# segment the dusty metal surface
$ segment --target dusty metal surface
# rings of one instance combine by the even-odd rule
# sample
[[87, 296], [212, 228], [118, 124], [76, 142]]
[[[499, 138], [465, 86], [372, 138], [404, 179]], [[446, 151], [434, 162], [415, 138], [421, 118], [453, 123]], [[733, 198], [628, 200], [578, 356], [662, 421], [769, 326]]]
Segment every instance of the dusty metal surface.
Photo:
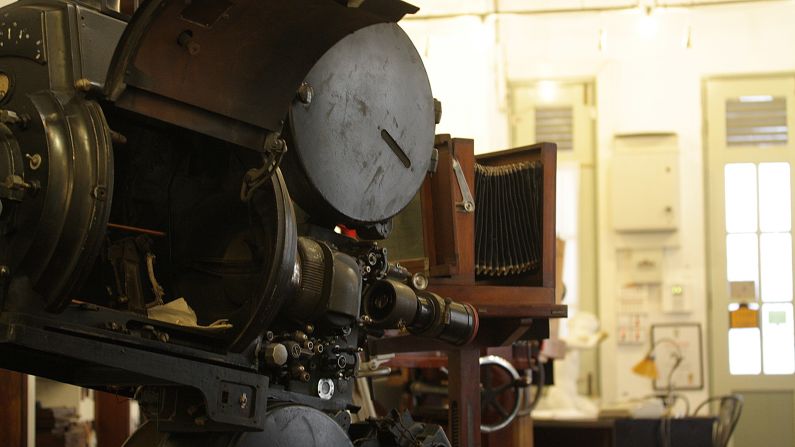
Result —
[[[290, 115], [293, 156], [307, 177], [299, 181], [310, 184], [312, 192], [298, 187], [290, 189], [302, 193], [295, 197], [305, 208], [310, 206], [325, 216], [336, 217], [344, 222], [377, 222], [392, 217], [409, 203], [424, 179], [430, 164], [434, 137], [434, 107], [429, 81], [420, 57], [409, 38], [396, 23], [383, 23], [361, 29], [341, 40], [318, 61], [305, 78], [314, 91], [310, 104], [295, 100]], [[298, 183], [292, 170], [287, 172], [288, 184]]]

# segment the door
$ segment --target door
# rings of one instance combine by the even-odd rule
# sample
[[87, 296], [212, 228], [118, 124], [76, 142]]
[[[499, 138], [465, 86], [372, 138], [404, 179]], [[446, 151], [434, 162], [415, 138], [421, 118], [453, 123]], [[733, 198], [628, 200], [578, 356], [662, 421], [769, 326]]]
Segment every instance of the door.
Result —
[[[564, 304], [568, 306], [569, 320], [581, 311], [597, 315], [597, 293], [596, 268], [597, 263], [596, 230], [595, 124], [596, 115], [595, 83], [591, 80], [563, 80], [514, 81], [510, 83], [510, 115], [512, 148], [539, 142], [552, 142], [557, 144], [557, 237], [563, 241], [563, 281], [565, 288]], [[580, 351], [578, 389], [581, 394], [592, 396], [598, 395], [597, 380], [598, 365], [597, 350]], [[558, 335], [567, 336], [567, 320], [553, 320], [550, 325], [553, 332], [559, 324]]]
[[793, 324], [793, 240], [792, 236], [793, 186], [792, 166], [795, 161], [795, 137], [792, 133], [795, 117], [795, 75], [706, 80], [704, 87], [705, 94], [707, 218], [711, 319], [711, 364], [713, 395], [736, 393], [744, 395], [745, 406], [734, 437], [734, 447], [768, 446], [795, 446], [793, 431], [795, 406], [795, 332]]

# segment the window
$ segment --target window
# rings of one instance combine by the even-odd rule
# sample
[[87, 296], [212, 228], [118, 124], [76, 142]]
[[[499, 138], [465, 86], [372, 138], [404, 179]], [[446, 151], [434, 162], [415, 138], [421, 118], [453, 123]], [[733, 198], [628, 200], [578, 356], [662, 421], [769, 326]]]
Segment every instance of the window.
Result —
[[[790, 164], [786, 162], [764, 162], [760, 163], [729, 163], [724, 166], [726, 253], [726, 276], [729, 283], [754, 282], [753, 302], [742, 304], [757, 307], [761, 303], [761, 328], [730, 328], [729, 333], [729, 365], [732, 374], [795, 374], [795, 342], [793, 324], [793, 293], [790, 176]], [[729, 310], [736, 313], [737, 307], [734, 303]]]

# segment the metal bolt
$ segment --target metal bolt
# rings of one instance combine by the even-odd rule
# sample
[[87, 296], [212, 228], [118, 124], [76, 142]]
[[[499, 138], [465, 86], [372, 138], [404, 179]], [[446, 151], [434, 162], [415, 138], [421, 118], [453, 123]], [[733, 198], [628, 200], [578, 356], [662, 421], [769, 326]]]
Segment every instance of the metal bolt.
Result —
[[193, 32], [189, 30], [184, 30], [178, 37], [177, 41], [179, 45], [186, 49], [191, 56], [196, 56], [200, 51], [201, 47], [193, 38]]
[[313, 325], [311, 324], [307, 324], [305, 328], [305, 332], [308, 334], [312, 334], [313, 333], [315, 329]]
[[165, 343], [169, 342], [170, 338], [168, 334], [163, 332], [164, 333], [160, 333], [158, 337], [160, 341]]
[[240, 397], [239, 401], [241, 410], [242, 409], [245, 409], [247, 406], [248, 401], [248, 397], [246, 393], [243, 393]]
[[75, 89], [79, 91], [86, 92], [90, 91], [92, 87], [92, 83], [88, 79], [84, 78], [82, 78], [75, 81], [74, 84]]
[[293, 339], [298, 342], [304, 342], [308, 340], [307, 336], [304, 332], [300, 331], [295, 331], [293, 334]]
[[37, 154], [27, 154], [24, 156], [28, 159], [30, 168], [33, 170], [38, 170], [42, 163], [42, 159], [41, 155]]
[[266, 364], [272, 367], [279, 367], [283, 365], [287, 362], [288, 358], [288, 352], [286, 348], [283, 344], [279, 343], [272, 344], [270, 343], [265, 346], [265, 360]]
[[5, 265], [0, 265], [0, 279], [2, 279], [6, 278], [9, 274], [9, 270], [7, 266]]
[[103, 186], [99, 185], [92, 190], [92, 194], [94, 198], [98, 200], [103, 201], [106, 199], [107, 193], [107, 188]]
[[303, 82], [299, 87], [297, 94], [299, 99], [302, 103], [307, 105], [311, 104], [314, 94], [314, 90], [312, 86], [306, 82]]

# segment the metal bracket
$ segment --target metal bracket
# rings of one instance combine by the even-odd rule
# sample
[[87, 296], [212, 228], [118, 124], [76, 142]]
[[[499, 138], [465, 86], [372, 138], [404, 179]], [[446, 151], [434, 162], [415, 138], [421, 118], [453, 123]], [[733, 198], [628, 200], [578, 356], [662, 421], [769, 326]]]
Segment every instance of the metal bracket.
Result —
[[372, 357], [369, 361], [360, 363], [361, 368], [356, 371], [356, 377], [376, 377], [389, 375], [392, 371], [390, 367], [382, 367], [383, 364], [391, 360], [395, 357], [395, 353], [391, 354], [383, 354]]
[[437, 148], [433, 148], [431, 155], [431, 162], [428, 168], [428, 173], [432, 174], [436, 174], [438, 165], [439, 152]]
[[280, 137], [280, 133], [276, 132], [271, 132], [266, 137], [262, 153], [263, 165], [259, 168], [250, 169], [244, 176], [241, 188], [240, 199], [244, 202], [248, 202], [256, 189], [269, 180], [280, 164], [283, 156], [287, 149], [286, 142]]
[[457, 159], [453, 155], [452, 160], [453, 169], [456, 177], [463, 201], [456, 203], [456, 207], [461, 211], [468, 213], [473, 213], [475, 210], [475, 204], [460, 164]]

